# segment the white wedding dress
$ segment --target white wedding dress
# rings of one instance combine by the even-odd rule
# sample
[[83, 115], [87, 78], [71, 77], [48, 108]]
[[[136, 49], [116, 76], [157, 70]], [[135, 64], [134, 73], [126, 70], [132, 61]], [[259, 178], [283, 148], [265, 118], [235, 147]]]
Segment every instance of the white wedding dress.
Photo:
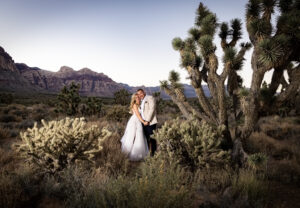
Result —
[[133, 113], [128, 122], [126, 127], [125, 132], [121, 140], [122, 145], [121, 148], [122, 152], [128, 154], [130, 160], [132, 161], [136, 161], [144, 159], [148, 154], [149, 152], [146, 138], [143, 129], [142, 124], [136, 115]]

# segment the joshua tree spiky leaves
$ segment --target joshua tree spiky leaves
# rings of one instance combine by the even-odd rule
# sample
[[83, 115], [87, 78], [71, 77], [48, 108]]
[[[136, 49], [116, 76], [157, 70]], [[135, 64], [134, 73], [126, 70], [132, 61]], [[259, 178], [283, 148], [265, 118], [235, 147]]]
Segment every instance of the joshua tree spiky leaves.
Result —
[[[195, 117], [199, 119], [203, 119], [213, 125], [225, 125], [226, 129], [225, 134], [229, 135], [228, 126], [228, 110], [230, 106], [226, 106], [225, 80], [227, 80], [227, 88], [229, 96], [231, 96], [235, 116], [236, 112], [237, 104], [240, 103], [242, 112], [245, 118], [243, 126], [238, 130], [236, 135], [240, 138], [247, 138], [253, 130], [256, 123], [261, 115], [260, 112], [264, 104], [261, 98], [262, 81], [266, 72], [274, 69], [273, 75], [271, 83], [267, 85], [268, 95], [275, 96], [275, 100], [268, 109], [270, 112], [286, 102], [292, 100], [295, 94], [299, 93], [299, 81], [300, 75], [299, 62], [300, 14], [299, 10], [300, 0], [250, 0], [246, 6], [246, 25], [251, 43], [241, 43], [239, 48], [237, 45], [242, 36], [241, 29], [241, 20], [237, 19], [232, 20], [230, 24], [226, 23], [218, 24], [216, 16], [201, 3], [197, 10], [195, 26], [189, 30], [189, 37], [183, 41], [181, 38], [174, 38], [172, 43], [175, 50], [179, 51], [181, 58], [181, 66], [187, 70], [192, 85], [195, 89], [202, 111], [197, 110], [188, 104], [180, 87], [178, 74], [175, 76], [174, 71], [170, 72], [169, 81], [161, 81], [161, 88], [169, 94], [174, 102], [178, 105], [184, 116], [188, 119]], [[253, 70], [251, 86], [249, 90], [242, 89], [242, 78], [236, 73], [243, 67], [244, 55], [253, 45], [253, 51], [251, 61], [251, 65]], [[218, 28], [221, 41], [221, 46], [224, 52], [223, 61], [223, 68], [221, 73], [217, 73], [219, 61], [215, 53], [216, 47], [213, 42], [214, 36]], [[206, 97], [202, 85], [205, 81], [210, 91], [211, 98]], [[277, 22], [275, 26], [272, 25], [272, 19], [275, 14], [275, 7], [278, 7]], [[281, 82], [286, 89], [279, 94], [275, 94]], [[286, 70], [289, 77], [289, 82], [285, 81], [284, 72]], [[177, 80], [172, 78], [177, 76]]]
[[[174, 86], [180, 86], [177, 81], [169, 79], [170, 83], [166, 81], [161, 81], [161, 87], [169, 94], [173, 94], [172, 99], [179, 105], [181, 105], [180, 109], [189, 120], [193, 115], [200, 119], [203, 119], [212, 124], [217, 125], [225, 125], [226, 127], [225, 131], [229, 137], [228, 130], [228, 121], [227, 108], [225, 100], [226, 96], [225, 89], [225, 80], [229, 78], [228, 85], [229, 91], [232, 95], [240, 84], [241, 80], [236, 71], [241, 68], [245, 53], [250, 47], [249, 43], [242, 43], [239, 51], [237, 51], [236, 46], [237, 42], [241, 37], [241, 21], [237, 19], [232, 20], [230, 28], [229, 28], [227, 23], [222, 23], [219, 35], [222, 40], [222, 46], [224, 53], [223, 62], [224, 64], [222, 73], [218, 75], [217, 71], [219, 63], [218, 59], [215, 53], [216, 47], [213, 42], [214, 36], [219, 25], [216, 16], [211, 12], [200, 2], [197, 12], [195, 27], [189, 30], [189, 36], [185, 41], [180, 38], [174, 38], [172, 43], [174, 49], [179, 51], [181, 56], [181, 66], [187, 70], [192, 85], [195, 89], [199, 102], [203, 110], [201, 112], [188, 105], [184, 97], [183, 93], [174, 97], [176, 94]], [[208, 85], [212, 98], [212, 100], [205, 96], [202, 85], [205, 81]], [[170, 77], [174, 76], [175, 72], [171, 72]], [[231, 41], [227, 42], [229, 38]]]
[[[300, 57], [300, 32], [299, 28], [300, 22], [300, 0], [250, 0], [246, 6], [246, 18], [247, 30], [254, 49], [251, 60], [251, 64], [253, 71], [251, 84], [249, 94], [244, 101], [242, 108], [245, 116], [245, 120], [243, 132], [245, 137], [249, 136], [253, 129], [260, 115], [260, 103], [259, 97], [263, 79], [266, 72], [274, 70], [271, 82], [269, 86], [270, 95], [274, 95], [276, 100], [269, 107], [269, 111], [273, 111], [278, 108], [286, 102], [292, 101], [296, 94], [299, 93], [300, 79], [299, 59]], [[276, 7], [280, 10], [276, 24], [272, 26], [272, 18], [274, 18]], [[275, 97], [275, 94], [281, 82], [286, 89]], [[285, 81], [284, 72], [286, 70], [289, 78], [289, 83]]]

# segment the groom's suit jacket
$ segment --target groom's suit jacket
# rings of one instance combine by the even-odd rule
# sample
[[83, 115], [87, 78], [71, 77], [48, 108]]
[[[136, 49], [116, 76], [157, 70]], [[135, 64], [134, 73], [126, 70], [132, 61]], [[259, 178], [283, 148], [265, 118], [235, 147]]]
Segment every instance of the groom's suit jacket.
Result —
[[142, 101], [141, 106], [141, 112], [142, 118], [146, 121], [150, 122], [150, 125], [153, 125], [157, 123], [156, 112], [156, 104], [155, 99], [154, 97], [150, 95], [146, 95]]

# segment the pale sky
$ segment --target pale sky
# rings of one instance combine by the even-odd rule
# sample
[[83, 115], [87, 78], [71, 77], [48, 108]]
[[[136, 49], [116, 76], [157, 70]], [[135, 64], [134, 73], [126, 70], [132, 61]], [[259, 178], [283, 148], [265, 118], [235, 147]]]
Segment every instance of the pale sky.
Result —
[[[115, 81], [135, 86], [143, 85], [148, 86], [158, 86], [160, 81], [168, 78], [169, 71], [173, 69], [181, 74], [182, 83], [190, 83], [186, 79], [187, 73], [179, 67], [180, 61], [178, 52], [173, 50], [171, 43], [174, 37], [186, 38], [188, 30], [194, 25], [195, 13], [200, 1], [192, 0], [84, 0], [0, 0], [0, 44], [13, 58], [18, 63], [25, 63], [30, 66], [57, 72], [60, 67], [65, 65], [77, 70], [86, 67], [98, 72], [103, 72]], [[212, 11], [216, 13], [219, 21], [229, 21], [234, 18], [245, 20], [245, 10], [246, 0], [203, 0], [202, 2]], [[244, 85], [249, 86], [251, 77], [250, 58], [251, 53], [247, 52], [247, 61], [241, 74], [245, 81]], [[248, 39], [247, 33], [244, 31], [244, 39]], [[221, 58], [222, 54], [218, 51], [217, 55]], [[219, 46], [219, 39], [215, 42]]]

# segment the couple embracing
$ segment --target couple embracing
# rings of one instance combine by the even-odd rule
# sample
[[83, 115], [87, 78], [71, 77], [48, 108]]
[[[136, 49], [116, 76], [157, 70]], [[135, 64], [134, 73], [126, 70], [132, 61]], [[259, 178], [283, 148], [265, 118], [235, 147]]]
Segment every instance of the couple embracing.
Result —
[[121, 140], [122, 146], [121, 145], [122, 152], [126, 153], [131, 161], [138, 161], [143, 159], [150, 153], [152, 157], [156, 149], [156, 141], [151, 136], [156, 128], [157, 121], [156, 114], [156, 106], [155, 99], [152, 95], [147, 95], [143, 89], [139, 89], [132, 96], [130, 104], [130, 112], [132, 115], [129, 120], [126, 127], [125, 132]]

